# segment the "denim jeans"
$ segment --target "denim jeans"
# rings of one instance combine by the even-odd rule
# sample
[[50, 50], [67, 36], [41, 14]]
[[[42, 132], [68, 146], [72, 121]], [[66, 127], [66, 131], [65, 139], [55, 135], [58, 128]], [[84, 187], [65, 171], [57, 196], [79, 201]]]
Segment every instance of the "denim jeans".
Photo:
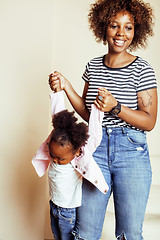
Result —
[[116, 227], [115, 234], [117, 239], [135, 240], [143, 239], [142, 234], [142, 229], [145, 212], [149, 194], [152, 176], [149, 154], [146, 139], [146, 133], [125, 127], [119, 127], [117, 128], [103, 128], [103, 137], [101, 143], [93, 155], [95, 160], [101, 169], [106, 180], [109, 186], [109, 190], [106, 195], [101, 192], [89, 182], [84, 179], [82, 190], [82, 206], [77, 209], [77, 219], [75, 229], [73, 232], [74, 239], [99, 240], [101, 236], [105, 214], [107, 206], [111, 193], [113, 193]]
[[56, 205], [50, 200], [50, 213], [51, 223], [51, 227], [55, 240], [70, 240], [74, 239], [72, 233], [71, 235], [71, 231], [74, 229], [76, 218], [76, 208], [63, 208]]

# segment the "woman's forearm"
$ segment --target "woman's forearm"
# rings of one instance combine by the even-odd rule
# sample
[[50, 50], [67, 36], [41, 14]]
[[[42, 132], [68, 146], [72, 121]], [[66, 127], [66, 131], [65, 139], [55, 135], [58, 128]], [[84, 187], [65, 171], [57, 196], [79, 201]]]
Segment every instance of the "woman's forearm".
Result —
[[121, 111], [118, 116], [123, 120], [135, 127], [143, 130], [150, 131], [154, 128], [156, 122], [157, 114], [157, 90], [155, 87], [154, 89], [150, 89], [145, 91], [142, 91], [137, 94], [138, 106], [138, 110], [133, 110], [124, 106], [121, 107]]
[[[80, 97], [74, 89], [69, 81], [60, 73], [56, 71], [55, 72], [50, 74], [49, 77], [49, 84], [51, 89], [56, 92], [59, 91], [64, 90], [70, 102], [74, 109], [84, 120], [88, 122], [89, 120], [89, 114], [90, 116], [88, 109], [86, 108], [85, 101], [85, 96], [83, 93], [83, 97]], [[86, 87], [85, 88], [86, 90]]]
[[89, 120], [89, 112], [87, 108], [86, 109], [85, 100], [82, 96], [81, 98], [74, 89], [69, 81], [66, 81], [65, 86], [63, 90], [64, 90], [70, 102], [74, 109], [84, 120], [88, 122]]
[[[118, 115], [119, 119], [120, 118], [131, 125], [142, 130], [149, 131], [151, 131], [154, 127], [156, 122], [157, 114], [157, 88], [152, 88], [154, 89], [150, 89], [142, 91], [137, 93], [137, 100], [138, 104], [137, 105], [138, 110], [134, 110], [127, 107], [123, 105], [121, 105], [121, 111]], [[117, 104], [117, 100], [115, 98], [108, 90], [104, 88], [100, 88], [97, 96], [95, 102], [96, 106], [102, 111], [106, 112], [110, 112]], [[98, 97], [101, 96], [101, 98]]]
[[156, 117], [146, 112], [139, 110], [133, 110], [122, 105], [121, 107], [121, 111], [118, 115], [121, 119], [133, 126], [139, 129], [146, 131], [150, 131], [154, 128], [156, 121]]

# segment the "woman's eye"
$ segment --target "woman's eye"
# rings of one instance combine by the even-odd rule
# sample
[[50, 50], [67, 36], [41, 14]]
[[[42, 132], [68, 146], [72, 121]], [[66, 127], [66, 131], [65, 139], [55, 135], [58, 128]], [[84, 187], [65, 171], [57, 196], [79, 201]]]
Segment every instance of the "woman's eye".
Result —
[[117, 26], [118, 25], [111, 25], [110, 28], [115, 29]]
[[132, 27], [126, 27], [126, 30], [130, 31], [131, 29], [132, 31]]

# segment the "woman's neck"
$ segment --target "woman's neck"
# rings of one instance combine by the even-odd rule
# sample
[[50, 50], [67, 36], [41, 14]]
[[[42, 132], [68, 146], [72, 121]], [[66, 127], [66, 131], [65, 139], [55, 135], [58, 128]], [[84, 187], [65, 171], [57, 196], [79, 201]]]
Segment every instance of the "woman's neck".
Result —
[[133, 62], [136, 58], [135, 56], [130, 54], [127, 52], [123, 52], [121, 53], [109, 53], [105, 55], [105, 57], [104, 61], [107, 66], [113, 68], [119, 68], [124, 67], [128, 65]]

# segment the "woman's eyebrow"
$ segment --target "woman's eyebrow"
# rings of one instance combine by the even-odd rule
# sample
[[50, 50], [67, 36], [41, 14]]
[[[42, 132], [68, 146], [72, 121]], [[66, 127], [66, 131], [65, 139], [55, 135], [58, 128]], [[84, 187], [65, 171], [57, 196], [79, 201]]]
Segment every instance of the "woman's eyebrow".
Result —
[[[119, 22], [115, 20], [109, 22], [112, 23], [117, 23], [118, 25]], [[132, 24], [133, 26], [134, 23], [130, 21], [125, 23], [128, 24]]]

